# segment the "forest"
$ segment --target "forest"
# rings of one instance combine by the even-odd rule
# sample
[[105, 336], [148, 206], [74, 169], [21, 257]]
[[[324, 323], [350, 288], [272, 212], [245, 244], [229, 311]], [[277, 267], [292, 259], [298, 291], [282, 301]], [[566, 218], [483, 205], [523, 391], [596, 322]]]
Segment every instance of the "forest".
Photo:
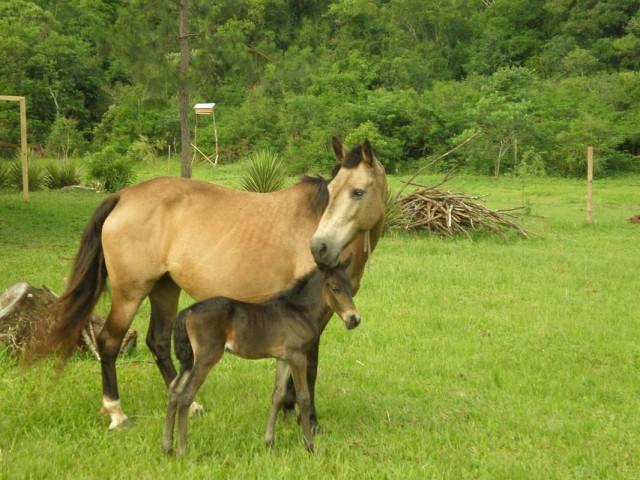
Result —
[[[480, 132], [469, 144], [441, 162], [440, 169], [456, 165], [478, 174], [583, 175], [587, 144], [596, 148], [596, 175], [609, 175], [640, 170], [640, 1], [631, 0], [194, 0], [190, 1], [190, 103], [215, 102], [221, 162], [236, 162], [255, 149], [267, 148], [280, 155], [291, 174], [330, 166], [330, 138], [336, 134], [350, 146], [369, 137], [389, 172], [408, 170]], [[139, 0], [8, 0], [0, 3], [0, 94], [27, 96], [30, 143], [41, 146], [44, 155], [55, 158], [94, 156], [128, 158], [132, 163], [150, 156], [166, 156], [168, 148], [179, 149], [180, 132], [178, 108], [179, 17], [177, 1]], [[14, 105], [0, 104], [0, 146], [19, 142], [19, 119]], [[212, 150], [213, 132], [209, 127], [200, 129], [198, 143]], [[0, 147], [0, 156], [15, 158], [14, 149]]]

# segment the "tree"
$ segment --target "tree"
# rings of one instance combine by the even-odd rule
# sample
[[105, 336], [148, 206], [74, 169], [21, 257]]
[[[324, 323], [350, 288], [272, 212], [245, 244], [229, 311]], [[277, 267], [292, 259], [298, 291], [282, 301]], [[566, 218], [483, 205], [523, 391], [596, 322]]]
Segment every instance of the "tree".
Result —
[[188, 72], [191, 55], [189, 47], [189, 0], [180, 0], [180, 28], [179, 32], [180, 54], [179, 81], [179, 87], [178, 91], [179, 99], [180, 119], [181, 141], [181, 176], [187, 178], [191, 178], [191, 169], [192, 153], [190, 132], [189, 117], [190, 106], [189, 103], [189, 89]]

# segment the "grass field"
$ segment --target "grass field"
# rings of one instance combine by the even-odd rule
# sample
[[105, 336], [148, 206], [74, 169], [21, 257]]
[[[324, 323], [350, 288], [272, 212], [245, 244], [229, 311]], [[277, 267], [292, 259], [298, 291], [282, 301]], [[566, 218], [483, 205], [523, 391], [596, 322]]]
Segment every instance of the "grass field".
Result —
[[[199, 395], [207, 414], [190, 422], [190, 450], [184, 460], [165, 457], [159, 448], [166, 401], [162, 380], [143, 341], [134, 354], [119, 361], [120, 390], [125, 411], [135, 417], [135, 427], [119, 432], [107, 432], [108, 419], [97, 414], [101, 403], [100, 365], [89, 357], [75, 357], [57, 381], [49, 364], [22, 371], [7, 353], [0, 353], [0, 477], [5, 478], [412, 478], [640, 478], [640, 282], [639, 227], [625, 221], [640, 210], [640, 176], [595, 181], [594, 225], [584, 223], [584, 183], [578, 180], [528, 179], [523, 196], [530, 212], [521, 222], [535, 235], [529, 240], [478, 235], [475, 239], [446, 240], [423, 235], [394, 234], [381, 240], [356, 301], [365, 320], [360, 328], [348, 333], [337, 320], [330, 323], [322, 342], [317, 404], [323, 431], [316, 439], [317, 454], [309, 456], [302, 447], [301, 433], [295, 422], [278, 425], [275, 452], [267, 451], [262, 442], [273, 378], [273, 361], [247, 362], [228, 355], [212, 373]], [[92, 193], [39, 192], [27, 206], [17, 193], [0, 193], [0, 290], [22, 280], [61, 291], [84, 224], [103, 195]], [[488, 206], [518, 206], [523, 200], [522, 180], [459, 176], [448, 184], [450, 189], [488, 195]], [[201, 166], [194, 175], [237, 186], [238, 166], [209, 170]], [[145, 303], [133, 325], [144, 336], [149, 309]], [[399, 178], [389, 179], [394, 189], [400, 187]], [[150, 167], [139, 178], [154, 175]], [[108, 303], [98, 306], [104, 314]]]

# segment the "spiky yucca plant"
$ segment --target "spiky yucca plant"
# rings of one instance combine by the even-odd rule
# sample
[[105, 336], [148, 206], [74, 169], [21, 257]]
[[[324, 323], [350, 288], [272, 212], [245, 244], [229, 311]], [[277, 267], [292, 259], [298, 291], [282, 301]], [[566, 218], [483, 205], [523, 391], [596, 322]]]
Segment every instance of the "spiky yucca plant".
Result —
[[44, 182], [49, 189], [58, 189], [72, 185], [78, 185], [81, 179], [80, 172], [76, 165], [70, 162], [63, 162], [59, 163], [57, 162], [48, 164], [45, 168]]
[[[30, 191], [34, 191], [42, 189], [44, 186], [44, 177], [42, 168], [30, 159], [28, 167], [28, 187]], [[22, 190], [22, 166], [21, 161], [13, 161], [9, 168], [9, 181], [11, 187], [18, 190]]]
[[5, 162], [0, 162], [0, 190], [9, 188], [10, 186], [10, 181], [9, 164]]
[[284, 167], [277, 154], [268, 150], [257, 150], [251, 156], [250, 161], [241, 179], [241, 188], [247, 191], [254, 192], [261, 192], [263, 193], [275, 191], [281, 189], [284, 185], [286, 173]]

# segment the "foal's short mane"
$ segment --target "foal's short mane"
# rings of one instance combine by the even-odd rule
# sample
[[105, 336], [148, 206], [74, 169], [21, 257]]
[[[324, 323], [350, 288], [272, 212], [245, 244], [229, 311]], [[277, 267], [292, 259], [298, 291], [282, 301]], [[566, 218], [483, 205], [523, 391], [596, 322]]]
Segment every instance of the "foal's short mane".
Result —
[[280, 301], [290, 303], [294, 300], [306, 286], [314, 274], [318, 273], [318, 269], [313, 269], [308, 273], [301, 277], [297, 279], [293, 286], [287, 290], [278, 294], [269, 301]]

